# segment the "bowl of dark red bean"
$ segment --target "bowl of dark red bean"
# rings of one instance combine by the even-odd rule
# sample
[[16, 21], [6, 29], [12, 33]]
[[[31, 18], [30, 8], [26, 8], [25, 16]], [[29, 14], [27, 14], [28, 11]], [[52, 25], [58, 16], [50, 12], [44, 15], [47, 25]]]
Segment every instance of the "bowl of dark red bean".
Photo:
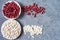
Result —
[[14, 1], [8, 1], [4, 4], [3, 4], [2, 8], [3, 12], [2, 10], [3, 13], [2, 13], [5, 18], [8, 19], [15, 19], [19, 17], [21, 13], [21, 7], [18, 2]]

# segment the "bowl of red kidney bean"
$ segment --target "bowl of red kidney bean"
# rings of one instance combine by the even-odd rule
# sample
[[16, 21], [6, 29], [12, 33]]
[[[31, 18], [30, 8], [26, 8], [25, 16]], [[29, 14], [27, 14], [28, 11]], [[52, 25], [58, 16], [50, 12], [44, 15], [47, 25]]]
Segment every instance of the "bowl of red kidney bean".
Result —
[[3, 3], [2, 10], [3, 13], [2, 13], [5, 18], [8, 19], [15, 19], [19, 17], [21, 13], [21, 7], [18, 2], [14, 1], [10, 1], [6, 2], [4, 5]]

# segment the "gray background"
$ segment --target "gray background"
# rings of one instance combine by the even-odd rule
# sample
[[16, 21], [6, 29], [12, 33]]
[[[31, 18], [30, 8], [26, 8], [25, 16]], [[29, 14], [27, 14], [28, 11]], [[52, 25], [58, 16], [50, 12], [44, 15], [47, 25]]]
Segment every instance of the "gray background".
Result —
[[[33, 38], [28, 34], [24, 35], [24, 33], [22, 33], [20, 37], [15, 40], [60, 40], [60, 0], [15, 0], [18, 1], [20, 4], [25, 5], [30, 5], [34, 3], [34, 2], [40, 6], [42, 6], [46, 8], [46, 12], [45, 13], [41, 15], [42, 14], [38, 14], [36, 18], [35, 18], [32, 16], [28, 16], [24, 14], [25, 15], [21, 15], [23, 14], [22, 12], [20, 16], [22, 16], [17, 19], [17, 21], [18, 21], [22, 24], [22, 28], [24, 25], [39, 25], [37, 26], [42, 25], [43, 25], [43, 34], [41, 35], [35, 35], [35, 38]], [[0, 29], [1, 29], [1, 26], [4, 21], [5, 21], [7, 20], [3, 17], [2, 12], [2, 4], [3, 4], [7, 1], [9, 0], [0, 0]], [[6, 40], [6, 39], [2, 37], [1, 30], [0, 30], [0, 40]]]

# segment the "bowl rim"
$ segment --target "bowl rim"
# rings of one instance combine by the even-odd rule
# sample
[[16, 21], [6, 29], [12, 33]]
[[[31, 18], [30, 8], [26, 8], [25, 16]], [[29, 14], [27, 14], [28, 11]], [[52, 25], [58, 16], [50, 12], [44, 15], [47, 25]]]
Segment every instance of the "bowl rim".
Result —
[[[16, 1], [13, 0], [5, 2], [2, 6], [2, 15], [7, 19], [16, 19], [20, 16], [21, 12], [21, 5]], [[20, 9], [19, 14], [17, 17], [13, 18], [8, 18], [8, 17], [4, 15], [3, 10], [4, 5], [10, 2], [14, 2], [18, 5]]]

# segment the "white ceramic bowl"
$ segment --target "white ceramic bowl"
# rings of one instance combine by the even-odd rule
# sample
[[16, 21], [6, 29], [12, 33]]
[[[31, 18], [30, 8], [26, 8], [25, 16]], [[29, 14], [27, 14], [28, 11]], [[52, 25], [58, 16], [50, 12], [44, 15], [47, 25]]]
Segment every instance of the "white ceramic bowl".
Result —
[[[4, 23], [2, 24], [2, 26], [1, 26], [1, 33], [2, 33], [2, 35], [5, 38], [9, 40], [12, 40], [18, 38], [20, 35], [21, 34], [21, 25], [19, 24], [19, 22], [17, 22], [16, 20], [10, 19], [5, 21]], [[6, 35], [8, 31], [7, 30], [10, 29], [8, 25], [9, 23], [13, 22], [13, 23], [15, 22], [16, 23], [16, 25], [14, 24], [16, 27], [13, 26], [13, 27], [11, 26], [11, 30], [10, 31], [12, 30], [13, 32], [11, 32], [11, 33], [13, 33], [13, 34], [17, 32], [14, 32], [14, 30], [16, 31], [18, 31], [18, 34], [15, 34], [15, 36], [13, 35], [13, 37], [11, 36], [11, 39], [9, 35], [10, 35], [10, 32], [9, 33], [8, 35]], [[17, 24], [18, 26], [16, 26]], [[16, 28], [16, 30], [14, 28]], [[13, 25], [13, 24], [10, 24]], [[7, 26], [6, 26], [7, 25]], [[17, 27], [17, 28], [16, 28]], [[13, 29], [13, 30], [12, 29]], [[5, 33], [6, 32], [6, 33]]]
[[19, 15], [17, 17], [13, 18], [9, 18], [4, 15], [3, 11], [2, 12], [3, 16], [7, 19], [16, 19], [20, 16], [21, 12], [21, 7], [17, 1], [11, 0], [12, 1], [8, 1], [4, 4], [3, 3], [2, 9], [2, 11], [5, 4], [6, 4], [10, 2], [14, 2], [19, 6], [20, 10]]

